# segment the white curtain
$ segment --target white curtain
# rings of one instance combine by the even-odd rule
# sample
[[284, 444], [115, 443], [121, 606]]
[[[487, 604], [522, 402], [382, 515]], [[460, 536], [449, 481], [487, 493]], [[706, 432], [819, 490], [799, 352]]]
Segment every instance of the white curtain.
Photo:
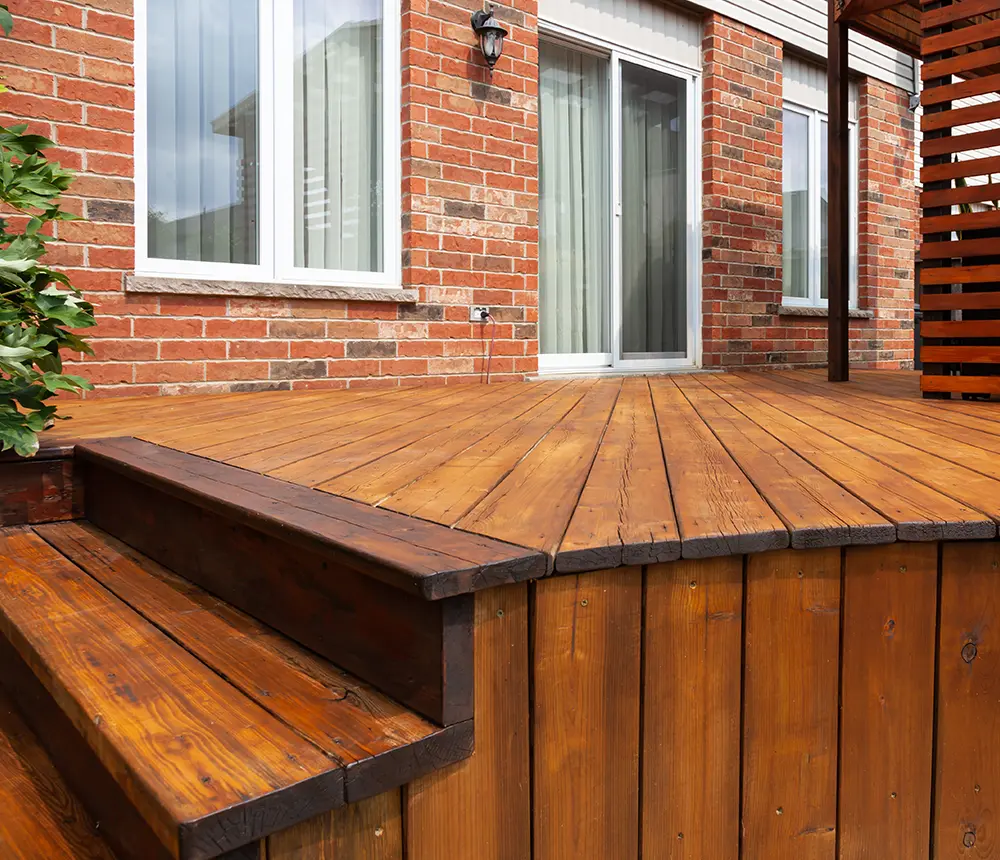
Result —
[[810, 229], [809, 208], [809, 120], [807, 116], [794, 111], [785, 110], [783, 116], [783, 291], [785, 296], [799, 298], [809, 298], [809, 233]]
[[608, 60], [560, 46], [542, 43], [540, 50], [540, 214], [539, 282], [540, 350], [543, 354], [610, 353], [608, 296], [610, 275], [610, 175], [608, 91]]
[[382, 139], [382, 12], [380, 0], [295, 0], [294, 149], [296, 184], [294, 190], [295, 266], [312, 268], [370, 272], [382, 270]]
[[622, 211], [621, 220], [622, 264], [622, 353], [625, 358], [669, 354], [682, 358], [687, 352], [687, 283], [686, 270], [687, 220], [685, 167], [686, 115], [684, 82], [630, 63], [622, 63]]
[[148, 254], [155, 258], [232, 263], [257, 263], [257, 152], [258, 20], [256, 0], [157, 0], [148, 4]]

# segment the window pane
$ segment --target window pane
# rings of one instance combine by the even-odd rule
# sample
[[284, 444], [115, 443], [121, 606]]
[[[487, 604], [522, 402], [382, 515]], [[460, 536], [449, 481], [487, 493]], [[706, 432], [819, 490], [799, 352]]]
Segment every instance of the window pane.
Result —
[[258, 0], [157, 0], [148, 4], [148, 253], [151, 258], [230, 263], [257, 263], [258, 143], [257, 97], [258, 75]]
[[540, 53], [540, 244], [539, 256], [540, 351], [547, 354], [610, 353], [608, 304], [610, 259], [608, 60], [542, 42]]
[[[294, 70], [294, 258], [297, 267], [368, 272], [382, 271], [383, 126], [382, 43], [382, 5], [380, 0], [294, 0], [295, 65]], [[283, 149], [279, 138], [278, 157]]]
[[807, 116], [785, 109], [783, 116], [784, 127], [783, 138], [783, 288], [785, 297], [809, 298], [809, 285], [808, 281], [809, 259], [808, 239], [809, 235], [808, 179], [809, 167], [809, 121]]
[[622, 192], [621, 240], [622, 254], [622, 352], [624, 358], [641, 358], [668, 355], [682, 358], [687, 351], [686, 198], [686, 84], [682, 81], [660, 72], [622, 62], [621, 151]]
[[828, 297], [828, 199], [829, 195], [828, 184], [828, 123], [824, 119], [820, 124], [820, 170], [821, 174], [820, 203], [821, 254], [820, 267], [820, 277], [821, 297], [825, 299]]

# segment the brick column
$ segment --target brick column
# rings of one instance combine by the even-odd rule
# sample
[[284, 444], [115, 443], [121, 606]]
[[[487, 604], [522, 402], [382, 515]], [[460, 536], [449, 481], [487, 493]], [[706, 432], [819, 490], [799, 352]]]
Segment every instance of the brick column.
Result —
[[528, 373], [537, 370], [538, 184], [538, 45], [537, 0], [511, 0], [496, 9], [496, 16], [510, 32], [501, 60], [490, 75], [469, 22], [472, 12], [483, 7], [479, 0], [448, 2], [405, 0], [403, 20], [403, 284], [419, 288], [423, 307], [416, 312], [427, 321], [427, 340], [399, 345], [428, 357], [429, 373], [479, 373], [481, 366], [480, 332], [491, 335], [491, 327], [469, 324], [469, 305], [490, 305], [497, 322], [492, 370], [496, 373]]
[[714, 13], [705, 17], [703, 44], [704, 141], [703, 146], [703, 362], [706, 367], [752, 365], [785, 360], [775, 352], [774, 333], [782, 290], [781, 253], [782, 225], [782, 43], [770, 37]]
[[875, 318], [851, 341], [851, 359], [866, 366], [890, 369], [913, 367], [913, 346], [914, 256], [917, 240], [917, 206], [914, 155], [914, 116], [909, 107], [909, 95], [902, 90], [872, 78], [866, 78], [861, 82], [859, 128], [859, 307], [873, 311]]

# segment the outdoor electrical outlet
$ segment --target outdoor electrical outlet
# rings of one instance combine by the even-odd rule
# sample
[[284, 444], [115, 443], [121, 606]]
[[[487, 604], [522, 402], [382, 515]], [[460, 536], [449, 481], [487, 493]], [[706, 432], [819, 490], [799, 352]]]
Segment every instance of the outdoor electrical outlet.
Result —
[[486, 306], [472, 306], [470, 309], [470, 321], [475, 322], [486, 322], [490, 315], [490, 309]]

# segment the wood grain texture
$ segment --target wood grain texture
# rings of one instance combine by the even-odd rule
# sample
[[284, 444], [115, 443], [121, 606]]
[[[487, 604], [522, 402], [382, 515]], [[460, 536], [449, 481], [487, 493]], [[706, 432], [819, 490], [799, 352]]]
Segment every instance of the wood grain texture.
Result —
[[437, 599], [492, 585], [523, 579], [545, 572], [545, 560], [536, 552], [401, 516], [198, 457], [127, 438], [81, 445], [78, 452], [85, 469], [101, 468], [234, 521], [314, 552], [323, 552], [341, 564], [427, 599]]
[[112, 853], [88, 814], [69, 788], [38, 740], [15, 709], [12, 697], [0, 688], [0, 834], [0, 855], [7, 860], [114, 860]]
[[792, 549], [853, 544], [883, 543], [896, 540], [896, 529], [890, 522], [784, 445], [740, 412], [722, 397], [693, 377], [676, 381], [689, 401], [743, 471], [767, 500], [789, 530]]
[[937, 734], [933, 856], [938, 860], [997, 857], [1000, 850], [1000, 706], [1000, 648], [996, 637], [1000, 636], [1000, 545], [992, 544], [945, 544], [942, 553], [937, 715]]
[[65, 520], [80, 516], [82, 509], [82, 489], [74, 478], [73, 459], [68, 458], [41, 458], [24, 461], [4, 459], [0, 460], [0, 526], [28, 524]]
[[735, 556], [716, 559], [688, 560], [648, 567], [644, 613], [644, 641], [641, 827], [643, 860], [736, 860], [739, 854], [740, 788], [740, 730], [743, 590], [743, 557]]
[[[87, 495], [88, 518], [154, 560], [359, 677], [418, 712], [444, 725], [466, 721], [472, 714], [471, 686], [472, 654], [458, 652], [456, 663], [443, 660], [449, 637], [468, 642], [465, 632], [448, 627], [443, 601], [429, 601], [342, 566], [323, 555], [307, 551], [137, 483], [110, 471], [102, 471]], [[461, 595], [448, 600], [465, 602], [471, 612], [471, 595]], [[447, 683], [445, 675], [458, 675], [454, 684]]]
[[866, 860], [877, 855], [908, 860], [926, 860], [929, 856], [934, 717], [935, 631], [937, 620], [937, 544], [899, 544], [888, 547], [846, 549], [844, 572], [839, 813], [840, 860]]
[[789, 545], [789, 534], [784, 525], [705, 424], [672, 380], [662, 377], [650, 380], [659, 433], [674, 499], [682, 543], [682, 557], [693, 558], [737, 554], [783, 548]]
[[267, 841], [267, 860], [403, 860], [402, 824], [400, 791], [387, 792], [317, 817], [269, 837]]
[[657, 438], [656, 422], [647, 381], [643, 378], [625, 381], [596, 457], [555, 559], [556, 570], [564, 573], [673, 560], [680, 557], [681, 547], [665, 468]]
[[15, 530], [0, 534], [0, 632], [36, 673], [62, 709], [168, 850], [182, 860], [211, 856], [261, 838], [266, 828], [278, 829], [343, 803], [343, 775], [323, 753], [251, 702], [30, 532]]
[[841, 551], [837, 548], [765, 553], [748, 557], [746, 587], [743, 743], [743, 832], [742, 855], [745, 860], [830, 860], [835, 857], [837, 812], [837, 750]]
[[529, 750], [529, 629], [528, 586], [521, 583], [480, 592], [475, 597], [475, 749], [471, 757], [455, 765], [412, 782], [404, 791], [406, 846], [406, 860], [522, 860], [531, 856], [531, 812]]
[[642, 572], [638, 567], [541, 580], [535, 587], [535, 607], [532, 630], [534, 667], [533, 758], [534, 796], [534, 860], [601, 860], [638, 855], [639, 819], [640, 676]]
[[469, 754], [470, 730], [465, 724], [444, 729], [410, 711], [363, 682], [158, 565], [86, 522], [36, 527], [38, 534], [141, 616], [169, 636], [257, 704], [317, 746], [345, 769], [346, 799], [350, 803], [395, 787]]

